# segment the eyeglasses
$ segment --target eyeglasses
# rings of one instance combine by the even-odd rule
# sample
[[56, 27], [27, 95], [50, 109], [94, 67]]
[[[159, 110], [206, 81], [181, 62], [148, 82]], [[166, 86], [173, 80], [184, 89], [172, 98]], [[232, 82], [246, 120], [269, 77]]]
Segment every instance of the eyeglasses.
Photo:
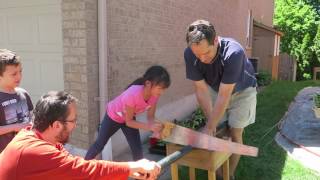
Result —
[[66, 123], [71, 122], [69, 123], [77, 124], [77, 119], [76, 118], [72, 120], [68, 120], [64, 121]]

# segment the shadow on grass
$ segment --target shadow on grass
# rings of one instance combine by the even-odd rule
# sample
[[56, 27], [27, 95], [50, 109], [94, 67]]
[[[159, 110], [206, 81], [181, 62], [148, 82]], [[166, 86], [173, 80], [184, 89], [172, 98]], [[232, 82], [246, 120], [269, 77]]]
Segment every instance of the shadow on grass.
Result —
[[[257, 107], [256, 122], [245, 129], [244, 136], [244, 144], [257, 147], [259, 148], [259, 154], [257, 158], [249, 157], [242, 157], [239, 163], [236, 173], [236, 180], [281, 180], [287, 156], [287, 153], [279, 146], [277, 144], [274, 139], [277, 131], [277, 124], [281, 119], [287, 110], [290, 104], [299, 91], [305, 87], [310, 86], [320, 86], [320, 81], [305, 81], [297, 82], [277, 81], [265, 88], [262, 92], [258, 93], [257, 100]], [[183, 180], [188, 179], [188, 168], [184, 167], [179, 167], [179, 179]], [[207, 180], [207, 172], [203, 170], [197, 170], [196, 172], [197, 179], [202, 180]]]

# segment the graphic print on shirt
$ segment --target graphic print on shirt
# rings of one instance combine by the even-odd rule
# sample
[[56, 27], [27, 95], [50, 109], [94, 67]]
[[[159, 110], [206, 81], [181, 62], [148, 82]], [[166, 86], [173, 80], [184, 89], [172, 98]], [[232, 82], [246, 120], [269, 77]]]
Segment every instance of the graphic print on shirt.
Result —
[[12, 98], [1, 103], [1, 109], [3, 110], [4, 116], [4, 120], [5, 120], [3, 125], [7, 125], [19, 122], [28, 122], [31, 120], [30, 115], [30, 113], [28, 109], [27, 100], [25, 99], [18, 100], [17, 98]]

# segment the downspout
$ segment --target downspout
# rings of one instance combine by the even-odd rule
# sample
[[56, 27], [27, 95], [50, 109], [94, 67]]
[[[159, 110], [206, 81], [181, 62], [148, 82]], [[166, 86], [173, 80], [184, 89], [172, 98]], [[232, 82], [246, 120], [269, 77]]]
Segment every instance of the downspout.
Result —
[[[107, 5], [106, 0], [98, 0], [98, 39], [99, 61], [99, 92], [100, 120], [101, 121], [103, 120], [105, 113], [105, 103], [107, 102], [107, 98], [108, 90], [107, 90], [105, 81], [107, 80], [107, 69], [105, 68], [107, 64], [108, 53], [107, 28]], [[102, 152], [102, 159], [107, 160], [112, 160], [112, 145], [111, 138], [105, 147]]]

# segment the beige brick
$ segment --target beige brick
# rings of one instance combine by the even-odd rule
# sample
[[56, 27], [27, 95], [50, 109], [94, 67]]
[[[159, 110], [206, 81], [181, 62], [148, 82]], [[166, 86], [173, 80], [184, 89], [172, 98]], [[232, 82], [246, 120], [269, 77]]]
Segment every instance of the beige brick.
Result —
[[80, 76], [80, 72], [76, 73], [65, 73], [65, 80], [68, 81], [77, 82], [81, 82]]

